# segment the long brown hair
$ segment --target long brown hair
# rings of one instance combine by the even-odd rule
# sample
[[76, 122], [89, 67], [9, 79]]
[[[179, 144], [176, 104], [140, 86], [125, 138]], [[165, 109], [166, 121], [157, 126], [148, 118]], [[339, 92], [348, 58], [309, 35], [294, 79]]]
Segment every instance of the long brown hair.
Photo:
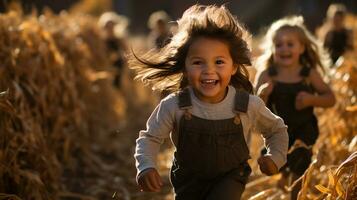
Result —
[[246, 66], [251, 65], [250, 52], [247, 42], [250, 38], [248, 32], [240, 25], [235, 17], [223, 6], [212, 6], [194, 5], [185, 11], [181, 19], [177, 20], [178, 26], [178, 32], [172, 37], [170, 42], [158, 51], [152, 50], [140, 56], [133, 53], [129, 60], [129, 67], [136, 70], [137, 74], [136, 78], [146, 83], [152, 84], [154, 89], [175, 91], [187, 87], [189, 83], [183, 75], [185, 68], [185, 60], [190, 46], [195, 39], [199, 37], [207, 37], [225, 42], [229, 47], [230, 52], [234, 64], [238, 66], [237, 74], [232, 75], [230, 84], [237, 88], [245, 90], [252, 93], [253, 89], [252, 85], [249, 80], [249, 75]]

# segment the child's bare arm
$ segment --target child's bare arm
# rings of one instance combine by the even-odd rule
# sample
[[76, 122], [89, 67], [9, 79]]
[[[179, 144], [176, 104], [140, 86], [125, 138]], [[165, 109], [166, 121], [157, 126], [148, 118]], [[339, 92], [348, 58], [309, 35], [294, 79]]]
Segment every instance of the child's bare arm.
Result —
[[331, 89], [323, 80], [319, 73], [314, 69], [312, 69], [309, 76], [309, 80], [310, 80], [312, 85], [317, 92], [318, 94], [316, 95], [305, 92], [301, 92], [297, 95], [296, 100], [296, 107], [297, 109], [301, 109], [309, 106], [318, 107], [330, 107], [334, 105], [335, 103], [335, 98], [333, 93]]
[[257, 79], [255, 88], [256, 88], [257, 95], [266, 103], [268, 99], [268, 98], [271, 93], [273, 89], [273, 85], [272, 81], [269, 77], [268, 72], [269, 71], [265, 70], [258, 75], [258, 79]]
[[353, 50], [354, 48], [354, 44], [353, 39], [354, 37], [353, 38], [354, 33], [353, 35], [353, 30], [348, 30], [347, 35], [347, 50]]

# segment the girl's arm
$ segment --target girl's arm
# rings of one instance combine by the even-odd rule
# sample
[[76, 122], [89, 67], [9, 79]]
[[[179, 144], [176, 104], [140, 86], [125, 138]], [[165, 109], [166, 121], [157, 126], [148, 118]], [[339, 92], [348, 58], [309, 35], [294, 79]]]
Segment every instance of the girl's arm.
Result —
[[265, 70], [260, 73], [259, 74], [257, 79], [255, 89], [256, 89], [256, 93], [266, 104], [268, 99], [268, 98], [270, 94], [271, 93], [273, 88], [273, 84], [268, 74], [268, 72], [269, 71]]
[[[265, 105], [263, 101], [259, 98], [255, 96], [251, 96], [254, 109], [254, 116], [250, 119], [254, 120], [254, 126], [256, 130], [262, 134], [264, 142], [264, 144], [267, 149], [267, 154], [263, 157], [269, 157], [274, 163], [279, 170], [287, 161], [286, 155], [287, 155], [289, 139], [287, 131], [287, 127], [282, 119], [278, 116], [272, 113]], [[262, 160], [259, 158], [258, 162]]]
[[136, 164], [138, 175], [146, 169], [152, 168], [156, 168], [156, 158], [164, 139], [168, 138], [173, 128], [174, 120], [175, 99], [171, 98], [166, 98], [160, 102], [160, 103], [155, 109], [149, 118], [146, 125], [146, 130], [140, 131], [138, 139], [136, 141], [136, 147], [134, 156], [136, 161]]
[[354, 44], [353, 39], [353, 30], [347, 30], [347, 50], [352, 50], [354, 49], [353, 44]]
[[271, 158], [278, 169], [282, 167], [287, 161], [288, 141], [287, 127], [284, 123], [282, 119], [278, 116], [274, 114], [265, 106], [263, 101], [258, 98], [253, 96], [254, 101], [256, 105], [253, 107], [256, 107], [254, 121], [255, 119], [255, 128], [263, 135], [264, 143], [267, 149], [267, 156]]
[[[320, 75], [316, 69], [312, 69], [310, 72], [309, 79], [314, 89], [316, 90], [317, 94], [311, 94], [304, 92], [300, 92], [297, 96], [297, 102], [300, 101], [302, 105], [299, 107], [305, 107], [309, 106], [318, 107], [330, 107], [334, 105], [336, 100], [334, 95], [330, 87], [325, 83]], [[298, 104], [296, 108], [299, 108]]]

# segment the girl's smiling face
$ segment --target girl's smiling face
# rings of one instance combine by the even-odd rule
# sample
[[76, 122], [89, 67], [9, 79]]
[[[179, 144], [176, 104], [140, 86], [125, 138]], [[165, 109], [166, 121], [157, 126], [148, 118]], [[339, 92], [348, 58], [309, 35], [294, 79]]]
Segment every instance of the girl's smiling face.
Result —
[[227, 87], [230, 82], [231, 76], [235, 74], [238, 68], [234, 64], [227, 44], [217, 39], [205, 37], [200, 37], [195, 39], [193, 43], [190, 46], [185, 61], [185, 75], [194, 91], [195, 95], [202, 101], [209, 103], [217, 103], [223, 100], [226, 94]]
[[286, 30], [282, 29], [282, 30], [277, 31], [276, 35], [273, 40], [274, 44], [274, 56], [273, 54], [275, 64], [276, 64], [281, 67], [292, 67], [299, 66], [299, 60], [300, 56], [305, 50], [305, 49], [304, 45], [300, 42], [298, 33], [292, 30]]

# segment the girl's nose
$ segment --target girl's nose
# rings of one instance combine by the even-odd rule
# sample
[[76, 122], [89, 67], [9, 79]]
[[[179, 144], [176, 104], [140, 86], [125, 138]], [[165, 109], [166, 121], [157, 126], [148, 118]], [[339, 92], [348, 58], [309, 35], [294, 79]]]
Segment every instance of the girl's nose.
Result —
[[209, 63], [205, 65], [204, 72], [205, 73], [210, 74], [208, 73], [213, 73], [215, 70], [215, 66], [216, 65], [212, 64]]
[[281, 47], [283, 51], [285, 51], [289, 49], [289, 46], [288, 45], [284, 45]]

